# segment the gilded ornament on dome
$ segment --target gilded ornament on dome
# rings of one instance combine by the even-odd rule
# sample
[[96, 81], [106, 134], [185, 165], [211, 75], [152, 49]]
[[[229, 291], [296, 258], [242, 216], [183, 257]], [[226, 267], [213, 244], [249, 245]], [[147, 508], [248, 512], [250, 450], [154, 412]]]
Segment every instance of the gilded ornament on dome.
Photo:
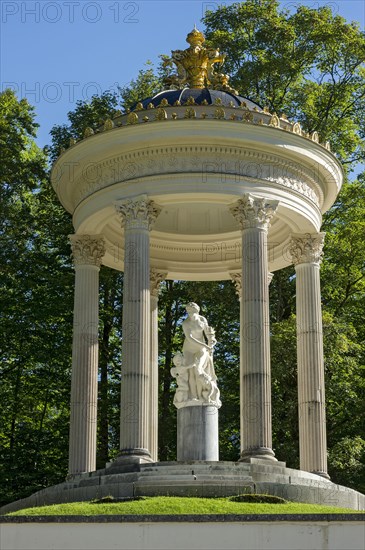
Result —
[[196, 110], [191, 107], [190, 107], [186, 109], [184, 117], [185, 118], [189, 119], [196, 118]]
[[114, 124], [112, 120], [109, 118], [107, 119], [106, 119], [103, 125], [103, 130], [105, 131], [110, 130], [114, 128]]
[[264, 125], [264, 122], [263, 118], [260, 118], [258, 124], [260, 125]]
[[116, 110], [118, 111], [115, 111], [113, 115], [113, 119], [118, 117], [122, 115], [122, 112], [120, 110]]
[[265, 106], [263, 109], [264, 113], [271, 115], [270, 111], [268, 106]]
[[173, 112], [171, 116], [172, 118], [172, 119], [176, 120], [178, 117], [177, 113], [175, 112]]
[[148, 122], [149, 121], [149, 117], [148, 116], [144, 116], [143, 118], [143, 122]]
[[230, 120], [235, 120], [236, 119], [236, 115], [235, 114], [231, 114], [230, 116]]
[[280, 121], [278, 116], [277, 116], [275, 112], [271, 117], [270, 122], [269, 120], [269, 125], [278, 128], [280, 128]]
[[292, 130], [293, 132], [294, 133], [300, 135], [302, 134], [301, 126], [300, 123], [296, 122], [293, 126]]
[[229, 76], [219, 73], [214, 73], [214, 65], [223, 63], [226, 57], [220, 53], [219, 49], [204, 47], [205, 39], [204, 34], [195, 27], [187, 36], [186, 40], [190, 46], [184, 50], [175, 50], [171, 52], [171, 57], [165, 57], [163, 64], [165, 68], [172, 68], [175, 64], [177, 73], [171, 74], [165, 78], [165, 83], [171, 87], [182, 88], [186, 86], [197, 89], [202, 89], [206, 87], [210, 87], [235, 93], [238, 93], [228, 85]]
[[201, 117], [202, 119], [206, 119], [207, 117], [207, 113], [203, 112], [202, 114], [201, 112]]
[[329, 151], [331, 151], [331, 148], [330, 143], [331, 142], [327, 141], [325, 143], [325, 148]]
[[189, 96], [186, 102], [186, 105], [194, 105], [196, 104], [195, 99], [193, 96]]
[[242, 120], [244, 122], [253, 122], [253, 114], [250, 112], [246, 112], [243, 117]]
[[205, 99], [201, 102], [201, 105], [205, 106], [209, 105], [208, 101]]
[[219, 107], [215, 109], [214, 114], [214, 118], [217, 119], [224, 119], [225, 115], [225, 112], [223, 108], [221, 107]]
[[147, 109], [154, 109], [155, 107], [151, 101], [147, 106]]
[[138, 102], [135, 108], [135, 111], [140, 111], [144, 109], [143, 104], [140, 102]]
[[240, 107], [243, 109], [247, 109], [248, 107], [247, 108], [247, 103], [244, 101], [243, 100], [240, 104]]
[[165, 98], [163, 98], [160, 103], [158, 107], [164, 107], [169, 106], [169, 103], [167, 99]]
[[215, 89], [224, 91], [232, 93], [236, 95], [238, 95], [238, 91], [233, 88], [229, 85], [229, 81], [230, 77], [228, 75], [221, 73], [217, 74], [214, 74], [212, 80], [212, 85]]
[[69, 141], [69, 145], [72, 146], [76, 144], [77, 142], [75, 138], [71, 137]]
[[127, 119], [127, 123], [128, 125], [137, 124], [139, 120], [139, 119], [138, 115], [134, 112], [132, 112], [128, 114]]
[[167, 118], [167, 114], [165, 109], [161, 107], [159, 107], [156, 112], [155, 115], [155, 120], [160, 120], [158, 121], [166, 120]]
[[92, 128], [90, 127], [86, 127], [84, 131], [83, 137], [86, 138], [90, 137], [90, 136], [94, 135], [94, 132]]
[[176, 106], [181, 106], [181, 102], [178, 100], [176, 100], [173, 105]]

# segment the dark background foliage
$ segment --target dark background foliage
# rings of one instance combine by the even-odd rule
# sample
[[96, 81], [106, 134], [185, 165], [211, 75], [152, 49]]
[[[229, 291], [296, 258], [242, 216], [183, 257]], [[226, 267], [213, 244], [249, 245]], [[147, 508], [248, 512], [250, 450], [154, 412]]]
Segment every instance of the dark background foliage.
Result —
[[[346, 182], [333, 208], [325, 215], [323, 229], [327, 234], [321, 274], [325, 346], [329, 472], [334, 481], [365, 492], [365, 451], [364, 400], [365, 336], [364, 321], [365, 299], [364, 243], [365, 233], [365, 174], [351, 172], [364, 161], [365, 95], [365, 39], [359, 28], [332, 14], [329, 7], [314, 9], [301, 6], [293, 15], [281, 10], [276, 0], [247, 0], [206, 13], [204, 20], [208, 41], [228, 54], [225, 69], [241, 94], [273, 110], [299, 120], [307, 131], [318, 131], [323, 139], [330, 139], [333, 149], [346, 168]], [[112, 93], [108, 91], [86, 103], [81, 101], [68, 116], [70, 124], [53, 127], [49, 156], [35, 145], [36, 128], [34, 109], [24, 100], [19, 101], [10, 90], [0, 94], [0, 201], [0, 403], [0, 505], [65, 479], [67, 468], [73, 295], [73, 273], [67, 235], [73, 232], [70, 216], [61, 207], [49, 182], [49, 161], [55, 160], [61, 147], [67, 147], [70, 137], [80, 138], [86, 126], [94, 128], [104, 119], [161, 89], [164, 67], [155, 68], [149, 63], [129, 86]], [[159, 304], [159, 449], [161, 461], [176, 458], [176, 412], [172, 404], [175, 384], [170, 374], [172, 356], [182, 345], [181, 322], [186, 301], [196, 301], [217, 333], [215, 364], [223, 405], [220, 411], [220, 459], [236, 460], [239, 454], [239, 303], [231, 281], [203, 283], [165, 280], [161, 285]], [[270, 286], [273, 425], [273, 444], [277, 457], [292, 467], [299, 467], [297, 407], [294, 268], [289, 268], [276, 272]], [[98, 468], [117, 455], [118, 447], [121, 366], [123, 274], [102, 266], [100, 274], [100, 328], [98, 446], [97, 461]]]

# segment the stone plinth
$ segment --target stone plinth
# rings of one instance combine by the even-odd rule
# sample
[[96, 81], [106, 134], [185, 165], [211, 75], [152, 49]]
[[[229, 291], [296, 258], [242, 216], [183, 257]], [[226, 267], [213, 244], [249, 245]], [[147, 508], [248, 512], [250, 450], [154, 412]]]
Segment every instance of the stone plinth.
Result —
[[202, 405], [189, 406], [178, 409], [177, 414], [177, 461], [195, 460], [214, 461], [219, 461], [218, 430], [218, 410], [216, 406]]
[[0, 510], [0, 515], [28, 507], [70, 502], [88, 501], [105, 496], [112, 496], [116, 498], [130, 496], [179, 496], [224, 497], [232, 495], [258, 493], [275, 495], [294, 502], [303, 502], [328, 505], [356, 510], [365, 510], [365, 496], [354, 490], [336, 484], [318, 475], [286, 467], [284, 462], [255, 459], [251, 458], [249, 462], [230, 462], [198, 461], [148, 463], [144, 464], [116, 462], [110, 467], [88, 474], [73, 475], [68, 481], [40, 491], [25, 499], [3, 506]]

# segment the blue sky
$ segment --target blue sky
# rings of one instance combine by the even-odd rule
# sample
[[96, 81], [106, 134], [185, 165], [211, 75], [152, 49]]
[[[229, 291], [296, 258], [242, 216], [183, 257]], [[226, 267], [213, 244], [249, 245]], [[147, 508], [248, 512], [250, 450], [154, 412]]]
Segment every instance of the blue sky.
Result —
[[[19, 97], [25, 97], [35, 106], [39, 127], [37, 143], [42, 146], [50, 142], [49, 131], [53, 125], [66, 122], [68, 111], [73, 110], [78, 99], [86, 99], [95, 94], [117, 85], [126, 86], [148, 59], [157, 63], [159, 53], [170, 54], [171, 49], [186, 48], [185, 38], [196, 22], [197, 26], [203, 28], [199, 21], [207, 9], [214, 9], [220, 4], [231, 5], [231, 1], [220, 2], [196, 0], [95, 0], [42, 0], [34, 1], [0, 0], [1, 9], [0, 36], [1, 43], [0, 64], [0, 75], [1, 89], [8, 86], [17, 90]], [[290, 9], [302, 4], [314, 8], [327, 5], [350, 21], [355, 20], [365, 29], [365, 0], [288, 0], [280, 3]]]

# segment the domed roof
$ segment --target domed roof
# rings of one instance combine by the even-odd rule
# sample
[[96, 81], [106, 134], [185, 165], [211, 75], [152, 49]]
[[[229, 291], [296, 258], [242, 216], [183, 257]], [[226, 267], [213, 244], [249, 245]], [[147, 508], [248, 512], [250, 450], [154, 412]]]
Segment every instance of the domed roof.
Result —
[[[143, 109], [147, 109], [148, 105], [152, 104], [154, 107], [158, 107], [164, 99], [172, 106], [178, 101], [181, 105], [185, 105], [188, 101], [189, 98], [193, 98], [196, 105], [213, 105], [218, 103], [222, 106], [227, 107], [240, 107], [244, 102], [249, 110], [256, 107], [262, 110], [260, 106], [248, 99], [228, 91], [210, 89], [208, 88], [186, 88], [175, 90], [171, 89], [160, 92], [155, 95], [138, 102], [140, 109], [142, 103]], [[137, 105], [136, 103], [131, 110], [135, 109]]]

